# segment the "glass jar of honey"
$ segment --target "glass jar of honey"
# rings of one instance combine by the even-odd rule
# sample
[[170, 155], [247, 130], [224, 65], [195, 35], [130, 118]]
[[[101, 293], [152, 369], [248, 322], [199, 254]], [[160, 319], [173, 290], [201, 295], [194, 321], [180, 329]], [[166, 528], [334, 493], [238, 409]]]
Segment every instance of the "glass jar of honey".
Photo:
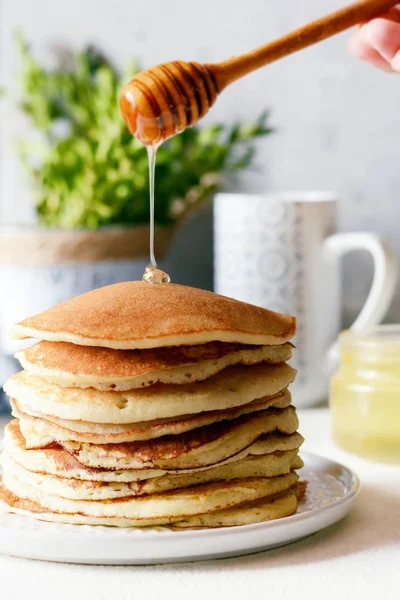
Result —
[[332, 412], [334, 441], [342, 448], [372, 460], [388, 463], [400, 464], [400, 325], [382, 325], [356, 332], [350, 331], [343, 332], [340, 337], [340, 366], [331, 379], [330, 402]]

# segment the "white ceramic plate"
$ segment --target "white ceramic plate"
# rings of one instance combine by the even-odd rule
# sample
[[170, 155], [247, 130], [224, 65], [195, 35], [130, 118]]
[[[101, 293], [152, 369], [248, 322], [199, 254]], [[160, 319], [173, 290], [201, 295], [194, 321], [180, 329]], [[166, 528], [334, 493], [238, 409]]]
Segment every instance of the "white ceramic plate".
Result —
[[319, 456], [303, 453], [305, 467], [300, 471], [301, 479], [309, 481], [306, 497], [299, 505], [299, 510], [295, 515], [268, 522], [237, 527], [185, 531], [179, 532], [161, 528], [127, 529], [47, 523], [24, 517], [0, 512], [0, 553], [21, 557], [61, 562], [95, 564], [129, 565], [192, 561], [243, 555], [273, 548], [293, 542], [310, 535], [337, 522], [347, 514], [359, 491], [359, 481], [356, 475], [344, 466]]

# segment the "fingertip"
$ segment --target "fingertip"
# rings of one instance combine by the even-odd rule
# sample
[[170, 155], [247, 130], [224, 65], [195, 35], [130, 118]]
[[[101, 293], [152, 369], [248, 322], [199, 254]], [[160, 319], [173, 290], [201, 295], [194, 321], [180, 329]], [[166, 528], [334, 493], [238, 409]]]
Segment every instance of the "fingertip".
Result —
[[391, 62], [391, 66], [394, 72], [399, 73], [400, 73], [400, 50], [399, 50], [394, 57]]
[[347, 45], [350, 53], [357, 58], [360, 59], [381, 70], [389, 73], [393, 72], [393, 69], [389, 63], [384, 59], [378, 51], [372, 48], [370, 44], [366, 43], [359, 31], [356, 31], [348, 41]]
[[375, 45], [381, 43], [388, 35], [388, 29], [389, 21], [383, 18], [375, 18], [364, 25], [362, 29], [362, 33], [363, 39], [371, 44]]
[[360, 34], [364, 42], [380, 53], [382, 57], [389, 62], [392, 61], [395, 55], [400, 48], [400, 24], [383, 18], [375, 18], [360, 29]]

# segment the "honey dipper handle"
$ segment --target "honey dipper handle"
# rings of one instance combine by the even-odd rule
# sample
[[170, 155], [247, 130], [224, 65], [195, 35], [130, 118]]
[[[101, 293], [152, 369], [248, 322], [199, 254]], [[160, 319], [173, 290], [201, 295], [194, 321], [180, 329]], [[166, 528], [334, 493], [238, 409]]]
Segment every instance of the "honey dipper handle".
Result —
[[219, 92], [232, 82], [257, 69], [304, 48], [310, 46], [360, 23], [366, 21], [383, 13], [395, 5], [400, 0], [360, 0], [314, 21], [286, 35], [247, 53], [216, 64], [206, 64], [207, 68], [213, 72]]

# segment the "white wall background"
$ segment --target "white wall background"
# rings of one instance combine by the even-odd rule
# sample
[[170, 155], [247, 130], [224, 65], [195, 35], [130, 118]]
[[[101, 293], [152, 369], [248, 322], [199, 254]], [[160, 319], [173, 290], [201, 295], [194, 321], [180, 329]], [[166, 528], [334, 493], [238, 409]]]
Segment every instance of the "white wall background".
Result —
[[[213, 120], [251, 119], [265, 107], [271, 107], [277, 133], [260, 144], [259, 161], [261, 173], [244, 179], [241, 186], [251, 190], [292, 189], [333, 189], [341, 199], [338, 221], [340, 230], [375, 230], [394, 244], [400, 256], [399, 222], [400, 216], [400, 77], [382, 74], [351, 58], [346, 51], [345, 44], [348, 34], [343, 34], [253, 74], [225, 91], [207, 118]], [[209, 62], [225, 58], [252, 48], [307, 21], [344, 4], [342, 0], [281, 0], [277, 2], [256, 0], [79, 0], [0, 0], [0, 74], [2, 82], [10, 86], [15, 80], [16, 60], [12, 36], [16, 29], [21, 28], [39, 56], [50, 57], [54, 47], [96, 43], [119, 64], [136, 56], [144, 66], [177, 58]], [[13, 153], [13, 141], [22, 125], [11, 110], [3, 108], [1, 122], [0, 221], [25, 221], [31, 218], [26, 182]], [[186, 226], [167, 264], [175, 279], [207, 287], [211, 286], [210, 212], [205, 212]], [[360, 255], [347, 265], [345, 308], [348, 315], [357, 310], [369, 285], [370, 264]], [[400, 320], [400, 303], [397, 299], [388, 318]], [[177, 262], [181, 255], [185, 257], [178, 269]]]

